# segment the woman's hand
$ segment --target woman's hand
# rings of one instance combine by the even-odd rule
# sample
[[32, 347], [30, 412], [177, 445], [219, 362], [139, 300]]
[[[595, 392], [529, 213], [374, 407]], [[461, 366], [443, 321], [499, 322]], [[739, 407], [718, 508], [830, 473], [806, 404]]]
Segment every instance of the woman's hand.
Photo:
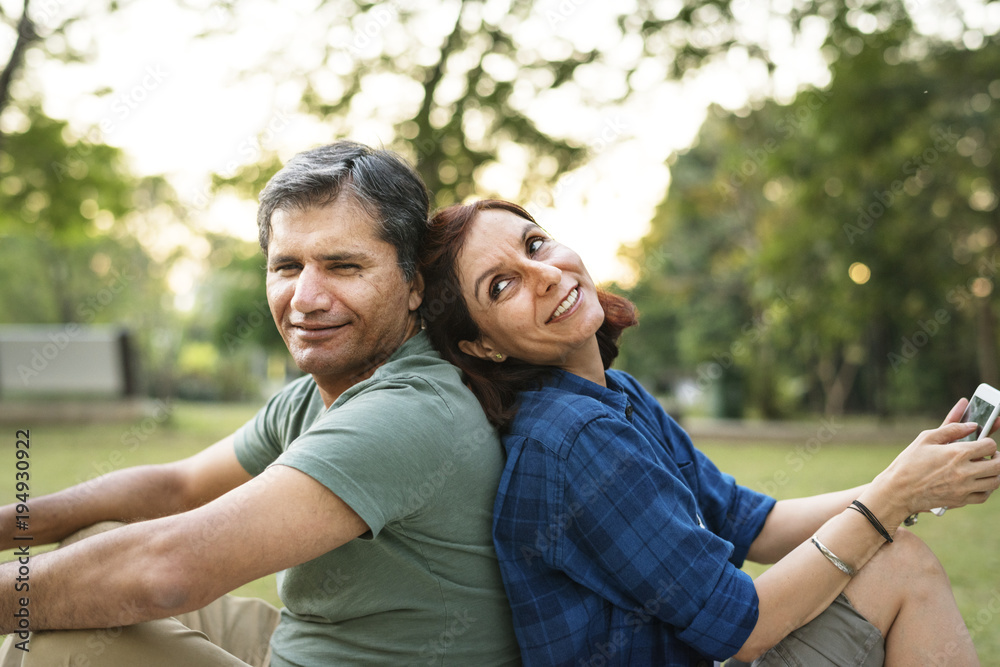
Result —
[[975, 431], [975, 424], [958, 422], [968, 402], [963, 398], [952, 408], [941, 427], [923, 432], [876, 478], [868, 491], [879, 499], [875, 504], [885, 507], [890, 513], [883, 521], [897, 525], [896, 516], [904, 518], [913, 513], [937, 507], [959, 507], [967, 504], [984, 502], [1000, 484], [1000, 457], [996, 457], [997, 446], [994, 440], [985, 437], [972, 442], [954, 442]]

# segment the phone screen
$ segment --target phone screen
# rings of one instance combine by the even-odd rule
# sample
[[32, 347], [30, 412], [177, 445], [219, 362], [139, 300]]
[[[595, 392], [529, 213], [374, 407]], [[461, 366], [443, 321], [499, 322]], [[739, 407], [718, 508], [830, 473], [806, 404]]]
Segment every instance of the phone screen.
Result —
[[974, 396], [971, 401], [962, 417], [961, 422], [975, 422], [980, 426], [970, 435], [960, 439], [957, 441], [973, 441], [979, 439], [983, 428], [987, 420], [994, 410], [994, 406], [978, 397]]

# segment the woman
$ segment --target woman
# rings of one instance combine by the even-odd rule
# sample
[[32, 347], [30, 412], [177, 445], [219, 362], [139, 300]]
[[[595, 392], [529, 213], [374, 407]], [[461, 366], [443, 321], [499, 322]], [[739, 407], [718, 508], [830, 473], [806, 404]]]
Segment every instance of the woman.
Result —
[[[739, 486], [694, 448], [686, 434], [630, 375], [608, 369], [617, 352], [617, 336], [637, 319], [629, 301], [598, 291], [578, 255], [550, 238], [520, 206], [496, 200], [440, 210], [433, 218], [423, 260], [425, 326], [444, 357], [460, 367], [491, 420], [502, 429], [508, 457], [494, 509], [494, 538], [526, 665], [708, 665], [729, 658], [769, 665], [977, 664], [976, 654], [941, 566], [923, 543], [898, 526], [912, 514], [936, 507], [983, 502], [1000, 483], [1000, 458], [992, 439], [938, 446], [969, 434], [975, 426], [958, 423], [965, 399], [954, 407], [940, 428], [923, 433], [871, 484], [842, 492], [779, 502]], [[744, 559], [775, 564], [755, 580], [738, 569]]]

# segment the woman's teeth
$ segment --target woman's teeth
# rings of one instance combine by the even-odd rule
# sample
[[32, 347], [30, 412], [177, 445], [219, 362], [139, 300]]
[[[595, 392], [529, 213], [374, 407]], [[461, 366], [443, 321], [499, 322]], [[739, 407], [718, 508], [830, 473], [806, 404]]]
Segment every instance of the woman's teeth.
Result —
[[559, 306], [553, 314], [550, 320], [557, 318], [569, 309], [576, 301], [578, 297], [578, 288], [574, 288], [563, 302]]

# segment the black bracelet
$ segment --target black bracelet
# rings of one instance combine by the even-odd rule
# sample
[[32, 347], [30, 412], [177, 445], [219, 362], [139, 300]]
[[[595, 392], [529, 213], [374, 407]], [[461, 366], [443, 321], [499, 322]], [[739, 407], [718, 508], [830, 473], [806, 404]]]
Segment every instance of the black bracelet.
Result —
[[854, 509], [864, 515], [881, 536], [889, 543], [893, 543], [893, 539], [886, 529], [870, 510], [858, 500], [854, 500], [849, 508]]

